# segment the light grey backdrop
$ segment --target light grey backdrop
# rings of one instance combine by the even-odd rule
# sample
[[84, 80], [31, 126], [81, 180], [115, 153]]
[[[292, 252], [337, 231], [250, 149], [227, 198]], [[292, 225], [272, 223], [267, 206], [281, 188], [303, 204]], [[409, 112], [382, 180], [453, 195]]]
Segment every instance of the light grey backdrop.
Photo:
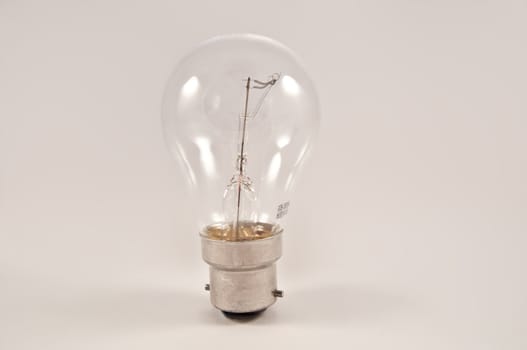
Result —
[[[526, 281], [527, 215], [527, 3], [523, 1], [188, 1], [0, 1], [0, 349], [156, 349], [321, 348], [326, 346], [360, 349], [527, 349], [527, 285]], [[160, 128], [160, 101], [165, 82], [175, 63], [195, 44], [216, 34], [251, 31], [272, 37], [291, 47], [303, 60], [319, 89], [323, 115], [319, 144], [292, 201], [283, 257], [279, 264], [279, 282], [286, 296], [256, 322], [239, 324], [227, 320], [210, 306], [202, 286], [208, 280], [179, 171], [165, 149]]]

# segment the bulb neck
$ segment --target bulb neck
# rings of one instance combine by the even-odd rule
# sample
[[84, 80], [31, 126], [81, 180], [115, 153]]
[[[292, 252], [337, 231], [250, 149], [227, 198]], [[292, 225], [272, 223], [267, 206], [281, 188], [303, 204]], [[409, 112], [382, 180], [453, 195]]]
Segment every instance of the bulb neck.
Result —
[[277, 289], [276, 261], [280, 258], [282, 245], [281, 232], [267, 238], [237, 242], [217, 240], [201, 236], [202, 246], [202, 255], [204, 260], [210, 267], [210, 281], [206, 289], [210, 291], [210, 299], [213, 306], [224, 312], [241, 314], [258, 312], [264, 310], [275, 303], [277, 297], [282, 297], [282, 292]]

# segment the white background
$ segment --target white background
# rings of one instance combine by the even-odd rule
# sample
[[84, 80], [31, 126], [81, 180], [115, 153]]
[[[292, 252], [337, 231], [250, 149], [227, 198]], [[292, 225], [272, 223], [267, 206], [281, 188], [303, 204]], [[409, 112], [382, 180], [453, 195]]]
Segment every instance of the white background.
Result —
[[[325, 348], [376, 349], [527, 349], [527, 98], [527, 3], [523, 1], [187, 1], [26, 1], [0, 0], [0, 349], [290, 349]], [[323, 116], [319, 142], [291, 203], [283, 257], [279, 263], [279, 284], [286, 296], [253, 323], [238, 323], [226, 319], [210, 305], [202, 284], [207, 283], [207, 266], [201, 260], [198, 239], [180, 173], [164, 146], [160, 122], [161, 95], [167, 78], [177, 61], [196, 44], [216, 34], [251, 31], [272, 37], [291, 47], [302, 59], [319, 90]]]

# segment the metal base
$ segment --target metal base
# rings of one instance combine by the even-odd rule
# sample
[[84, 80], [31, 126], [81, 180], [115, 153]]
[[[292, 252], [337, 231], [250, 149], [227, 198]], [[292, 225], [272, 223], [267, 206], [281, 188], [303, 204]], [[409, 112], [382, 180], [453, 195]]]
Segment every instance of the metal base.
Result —
[[277, 297], [282, 297], [282, 292], [277, 289], [276, 267], [275, 262], [281, 257], [281, 232], [268, 238], [246, 241], [233, 242], [212, 239], [202, 236], [202, 252], [203, 258], [210, 266], [210, 284], [206, 286], [210, 292], [211, 304], [228, 315], [259, 313], [275, 303]]

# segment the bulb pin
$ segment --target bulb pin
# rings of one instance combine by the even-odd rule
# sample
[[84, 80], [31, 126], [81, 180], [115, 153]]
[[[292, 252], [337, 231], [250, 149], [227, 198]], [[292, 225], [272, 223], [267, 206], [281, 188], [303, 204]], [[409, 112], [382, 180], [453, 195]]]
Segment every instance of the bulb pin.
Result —
[[284, 294], [282, 290], [275, 289], [272, 293], [274, 297], [277, 297], [282, 298]]

